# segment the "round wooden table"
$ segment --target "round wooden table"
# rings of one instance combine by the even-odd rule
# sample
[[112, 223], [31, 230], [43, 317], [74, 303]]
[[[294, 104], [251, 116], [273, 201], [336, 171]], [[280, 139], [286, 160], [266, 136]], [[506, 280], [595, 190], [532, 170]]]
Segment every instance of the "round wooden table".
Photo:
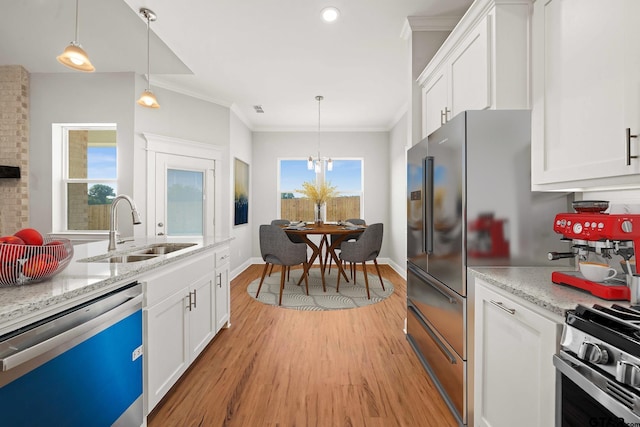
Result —
[[[321, 274], [323, 289], [326, 290], [324, 273], [325, 269], [325, 264], [322, 259], [322, 249], [326, 246], [328, 249], [328, 253], [334, 261], [338, 268], [339, 272], [338, 274], [342, 274], [348, 283], [348, 278], [336, 253], [335, 249], [349, 236], [362, 233], [367, 226], [350, 227], [334, 224], [327, 224], [317, 225], [313, 224], [308, 224], [301, 228], [283, 227], [287, 234], [296, 235], [301, 237], [313, 251], [309, 264], [311, 266], [317, 257], [320, 261]], [[322, 235], [319, 245], [308, 238], [311, 235]], [[334, 236], [333, 242], [330, 245], [328, 237], [330, 235]]]

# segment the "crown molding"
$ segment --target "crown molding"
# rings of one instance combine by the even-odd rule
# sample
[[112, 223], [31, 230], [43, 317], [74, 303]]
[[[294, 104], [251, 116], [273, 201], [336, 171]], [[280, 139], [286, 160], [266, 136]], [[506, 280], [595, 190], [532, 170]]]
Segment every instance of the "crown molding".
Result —
[[255, 131], [253, 124], [249, 121], [249, 120], [242, 112], [240, 108], [236, 103], [233, 103], [230, 108], [230, 109], [247, 128], [251, 131]]
[[446, 16], [440, 17], [418, 16], [408, 16], [406, 19], [401, 32], [401, 38], [408, 40], [412, 32], [419, 31], [451, 31], [457, 24], [460, 20], [462, 16]]
[[202, 100], [216, 104], [225, 107], [229, 108], [232, 106], [233, 102], [225, 100], [214, 98], [200, 92], [193, 91], [181, 86], [174, 83], [171, 83], [158, 77], [154, 76], [152, 80], [153, 80], [152, 85], [158, 87], [178, 93]]

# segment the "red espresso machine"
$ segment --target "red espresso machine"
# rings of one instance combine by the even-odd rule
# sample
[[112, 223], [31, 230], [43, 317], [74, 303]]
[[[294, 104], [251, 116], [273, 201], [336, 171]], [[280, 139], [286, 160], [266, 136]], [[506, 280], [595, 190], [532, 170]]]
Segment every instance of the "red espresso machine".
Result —
[[[577, 213], [561, 213], [556, 215], [553, 227], [554, 232], [562, 235], [564, 239], [572, 241], [572, 252], [563, 253], [551, 252], [547, 255], [550, 260], [572, 257], [578, 257], [578, 261], [586, 261], [590, 253], [594, 253], [609, 260], [614, 255], [618, 255], [628, 262], [634, 255], [634, 247], [640, 243], [640, 214], [608, 214], [603, 212], [608, 208], [608, 201], [581, 201], [573, 203]], [[552, 273], [552, 283], [570, 286], [584, 290], [600, 298], [607, 300], [632, 300], [628, 284], [631, 278], [626, 279], [617, 277], [603, 282], [595, 282], [585, 279], [579, 271], [557, 271]], [[628, 276], [632, 274], [628, 268]]]

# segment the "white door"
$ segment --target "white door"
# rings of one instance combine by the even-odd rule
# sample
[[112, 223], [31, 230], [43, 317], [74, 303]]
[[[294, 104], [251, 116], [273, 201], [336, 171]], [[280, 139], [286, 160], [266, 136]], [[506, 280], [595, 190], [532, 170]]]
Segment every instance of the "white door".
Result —
[[202, 236], [214, 234], [214, 174], [215, 160], [161, 153], [157, 153], [155, 161], [155, 235], [180, 236]]

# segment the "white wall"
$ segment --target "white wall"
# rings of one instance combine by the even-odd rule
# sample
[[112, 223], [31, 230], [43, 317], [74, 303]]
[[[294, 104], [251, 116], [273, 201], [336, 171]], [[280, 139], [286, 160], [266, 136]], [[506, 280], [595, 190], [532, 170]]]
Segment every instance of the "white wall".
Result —
[[[381, 257], [388, 257], [390, 238], [387, 234], [390, 227], [390, 217], [389, 200], [390, 188], [389, 151], [389, 132], [321, 132], [321, 155], [335, 157], [355, 157], [364, 159], [364, 209], [363, 216], [368, 223], [383, 222], [385, 229]], [[251, 174], [252, 180], [250, 204], [255, 208], [251, 209], [251, 232], [257, 237], [260, 224], [267, 224], [277, 216], [277, 207], [279, 202], [277, 188], [278, 158], [304, 158], [317, 153], [317, 132], [253, 132], [253, 160]], [[260, 258], [259, 239], [253, 239], [252, 257]]]
[[[216, 194], [216, 200], [223, 206], [216, 206], [215, 230], [218, 236], [230, 236], [230, 221], [229, 212], [226, 206], [233, 200], [227, 183], [230, 178], [229, 151], [230, 129], [230, 112], [229, 108], [179, 93], [152, 86], [151, 88], [160, 103], [160, 109], [150, 109], [139, 106], [133, 102], [135, 119], [134, 140], [134, 148], [126, 147], [127, 155], [134, 157], [134, 178], [135, 186], [133, 195], [142, 217], [146, 217], [146, 154], [145, 147], [146, 141], [142, 134], [148, 133], [212, 145], [222, 150], [222, 161], [216, 161], [216, 179], [221, 179], [225, 182], [215, 188], [223, 194]], [[136, 86], [135, 101], [146, 87], [146, 82], [142, 76], [136, 76]], [[139, 226], [135, 228], [135, 235], [145, 235], [144, 227]]]
[[[248, 127], [240, 120], [236, 114], [232, 111], [230, 117], [230, 149], [229, 156], [230, 172], [229, 176], [231, 177], [228, 184], [231, 198], [227, 210], [229, 214], [229, 222], [231, 229], [230, 235], [233, 239], [230, 246], [231, 254], [231, 272], [233, 278], [249, 265], [252, 254], [253, 241], [252, 212], [258, 210], [254, 204], [254, 192], [252, 188], [252, 182], [254, 182], [254, 171], [252, 159], [252, 134]], [[237, 226], [233, 226], [233, 214], [234, 208], [233, 204], [234, 188], [234, 159], [237, 158], [250, 166], [250, 170], [249, 219], [249, 223]]]
[[67, 73], [41, 74], [30, 74], [30, 181], [29, 192], [30, 214], [29, 225], [47, 234], [52, 231], [52, 166], [51, 162], [52, 144], [52, 123], [117, 123], [118, 159], [122, 171], [118, 185], [118, 193], [133, 194], [132, 172], [134, 167], [131, 152], [127, 153], [127, 147], [133, 147], [135, 94], [134, 73], [95, 73], [91, 74], [77, 73]]
[[392, 129], [390, 133], [389, 158], [390, 168], [391, 172], [390, 177], [390, 196], [389, 200], [390, 212], [390, 226], [387, 234], [390, 238], [388, 248], [388, 255], [392, 267], [402, 275], [404, 276], [406, 268], [406, 232], [407, 184], [407, 158], [406, 154], [409, 147], [407, 134], [409, 129], [407, 123], [409, 113], [405, 113]]
[[[230, 175], [228, 158], [230, 118], [229, 109], [216, 104], [160, 88], [152, 87], [162, 108], [155, 110], [139, 107], [135, 102], [147, 84], [143, 78], [132, 73], [70, 73], [31, 74], [30, 189], [30, 226], [45, 232], [52, 232], [51, 161], [51, 123], [117, 123], [117, 131], [119, 174], [118, 193], [132, 195], [142, 217], [146, 217], [146, 165], [143, 132], [206, 143], [222, 147], [224, 155], [220, 165], [216, 164], [216, 176], [228, 183]], [[120, 216], [119, 230], [123, 236], [145, 234], [145, 226], [133, 227], [124, 214]], [[217, 235], [228, 236], [230, 231], [230, 218], [228, 209], [222, 209], [221, 218], [216, 218]], [[222, 185], [222, 194], [216, 195], [222, 205], [227, 206], [231, 200], [229, 185]]]

